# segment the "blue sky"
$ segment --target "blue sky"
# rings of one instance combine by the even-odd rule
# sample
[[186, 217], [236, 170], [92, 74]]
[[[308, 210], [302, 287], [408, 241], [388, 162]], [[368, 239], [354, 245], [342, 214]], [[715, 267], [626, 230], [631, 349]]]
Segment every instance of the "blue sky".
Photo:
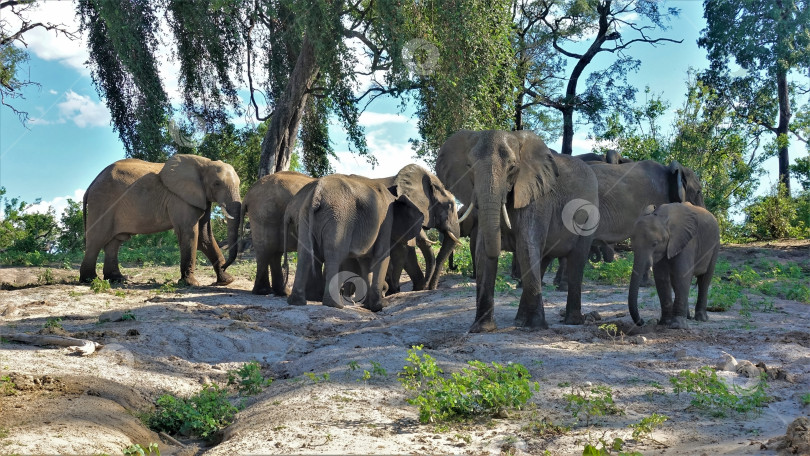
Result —
[[[25, 128], [8, 108], [0, 107], [0, 184], [11, 197], [19, 196], [29, 202], [42, 197], [41, 209], [53, 204], [58, 214], [64, 206], [66, 198], [80, 199], [83, 191], [105, 166], [124, 157], [124, 148], [109, 123], [109, 112], [98, 97], [87, 69], [83, 64], [87, 57], [84, 43], [70, 41], [46, 32], [36, 32], [26, 35], [31, 56], [29, 70], [31, 80], [39, 82], [42, 87], [26, 89], [25, 100], [17, 100], [15, 106], [30, 113], [33, 120]], [[654, 47], [638, 43], [629, 52], [642, 61], [641, 69], [629, 79], [639, 88], [639, 101], [646, 85], [670, 101], [670, 118], [683, 101], [686, 85], [686, 72], [689, 67], [706, 68], [705, 51], [697, 47], [696, 41], [705, 23], [702, 17], [702, 2], [695, 0], [668, 1], [664, 6], [675, 6], [681, 9], [681, 16], [671, 22], [672, 28], [658, 35], [683, 40], [683, 44], [667, 44]], [[417, 138], [416, 121], [411, 107], [400, 114], [398, 100], [381, 99], [372, 103], [360, 119], [365, 128], [369, 147], [381, 164], [373, 171], [363, 158], [347, 153], [345, 134], [339, 125], [333, 125], [329, 130], [340, 161], [332, 163], [336, 171], [377, 176], [391, 175], [404, 165], [414, 161], [408, 138]], [[76, 26], [73, 4], [67, 2], [44, 2], [37, 17]], [[574, 154], [588, 152], [592, 144], [586, 137], [590, 128], [581, 126], [575, 131]], [[162, 65], [168, 93], [177, 101], [176, 64]], [[770, 176], [763, 181], [760, 191], [766, 191], [776, 179], [776, 159], [770, 159], [766, 166]], [[591, 65], [592, 69], [604, 68], [611, 60], [611, 55], [599, 55]], [[791, 148], [792, 158], [807, 155], [802, 144], [794, 144]], [[556, 149], [560, 147], [560, 140], [548, 144]]]

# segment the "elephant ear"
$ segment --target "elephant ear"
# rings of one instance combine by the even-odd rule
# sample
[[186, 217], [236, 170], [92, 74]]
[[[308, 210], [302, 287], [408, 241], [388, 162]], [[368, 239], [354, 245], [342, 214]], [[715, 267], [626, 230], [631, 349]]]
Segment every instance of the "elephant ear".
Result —
[[669, 172], [669, 196], [670, 202], [686, 202], [686, 194], [684, 170], [681, 164], [676, 161], [672, 161], [668, 168]]
[[396, 192], [395, 196], [406, 196], [421, 212], [426, 226], [432, 226], [430, 218], [431, 197], [434, 191], [428, 171], [416, 164], [409, 164], [401, 169], [397, 174], [395, 178]]
[[667, 257], [672, 258], [680, 253], [697, 233], [698, 229], [698, 225], [697, 218], [693, 212], [688, 210], [678, 212], [679, 217], [675, 218], [672, 217], [672, 212], [670, 212], [667, 224], [669, 231], [669, 241], [667, 247]]
[[175, 194], [187, 203], [197, 208], [204, 210], [208, 207], [208, 203], [201, 173], [203, 167], [208, 159], [198, 156], [183, 154], [177, 154], [168, 159], [159, 175], [161, 180], [171, 193]]
[[621, 157], [618, 151], [614, 149], [610, 149], [606, 151], [605, 158], [605, 162], [608, 163], [612, 164], [616, 164], [620, 163]]
[[551, 151], [542, 140], [532, 132], [524, 131], [518, 131], [519, 148], [517, 154], [518, 170], [514, 186], [514, 208], [521, 208], [549, 193], [555, 180], [559, 173]]
[[400, 243], [405, 242], [416, 237], [421, 231], [424, 220], [424, 216], [419, 208], [405, 195], [401, 195], [392, 203], [393, 221], [391, 236], [392, 242]]

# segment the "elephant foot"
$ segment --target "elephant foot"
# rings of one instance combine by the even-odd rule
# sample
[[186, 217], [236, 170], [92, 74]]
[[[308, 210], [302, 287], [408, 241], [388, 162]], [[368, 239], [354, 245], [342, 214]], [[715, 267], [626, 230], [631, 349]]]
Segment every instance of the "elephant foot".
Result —
[[251, 293], [257, 295], [269, 295], [271, 292], [271, 288], [267, 286], [262, 286], [254, 285], [253, 289], [252, 289]]
[[196, 277], [190, 274], [184, 278], [181, 278], [178, 282], [178, 286], [184, 287], [185, 286], [199, 287], [200, 286], [200, 282], [196, 279]]
[[560, 282], [560, 283], [556, 285], [557, 292], [558, 291], [563, 291], [567, 292], [568, 290], [568, 283], [566, 282]]
[[472, 333], [476, 333], [491, 332], [497, 329], [497, 327], [493, 319], [489, 319], [487, 320], [478, 320], [470, 327], [469, 332]]
[[373, 312], [378, 312], [382, 310], [383, 308], [381, 301], [374, 304], [372, 304], [367, 302], [362, 306], [365, 308]]
[[636, 320], [634, 321], [635, 325], [640, 326], [644, 326], [645, 322], [645, 321], [643, 318], [639, 317], [638, 320]]
[[671, 323], [667, 326], [671, 329], [688, 329], [687, 319], [685, 317], [679, 316], [674, 318], [673, 319]]
[[214, 285], [219, 286], [224, 286], [232, 283], [235, 279], [236, 278], [226, 272], [223, 271], [218, 277], [218, 278]]
[[544, 318], [537, 314], [535, 314], [528, 317], [515, 317], [515, 326], [524, 328], [535, 329], [548, 329], [548, 325]]
[[696, 311], [694, 317], [695, 320], [698, 321], [705, 322], [709, 320], [708, 315], [706, 311]]
[[126, 282], [126, 277], [123, 275], [119, 273], [115, 273], [111, 274], [105, 274], [105, 280], [107, 280], [111, 283], [122, 283]]
[[323, 301], [323, 305], [339, 309], [343, 309], [345, 307], [342, 303], [330, 298], [331, 299], [324, 299]]
[[296, 295], [292, 294], [288, 296], [287, 301], [289, 305], [299, 306], [303, 306], [307, 304], [307, 303], [306, 299], [302, 298], [303, 297]]
[[[288, 296], [290, 295], [292, 291], [290, 287], [273, 287], [272, 290], [273, 294], [277, 296], [284, 297]], [[268, 293], [269, 295], [269, 290]]]
[[91, 283], [93, 280], [97, 278], [97, 276], [94, 272], [93, 274], [80, 274], [79, 281], [81, 283]]
[[578, 312], [574, 314], [569, 314], [567, 313], [564, 319], [564, 324], [569, 325], [582, 325], [585, 321], [585, 317], [580, 313], [582, 312]]

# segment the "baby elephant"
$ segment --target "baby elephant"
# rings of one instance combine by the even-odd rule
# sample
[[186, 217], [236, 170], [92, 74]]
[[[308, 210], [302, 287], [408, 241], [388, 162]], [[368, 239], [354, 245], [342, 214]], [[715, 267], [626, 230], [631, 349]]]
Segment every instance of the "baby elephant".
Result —
[[[661, 317], [659, 324], [665, 324], [674, 329], [687, 329], [689, 289], [693, 275], [697, 277], [698, 295], [694, 319], [707, 322], [707, 298], [720, 246], [718, 223], [712, 214], [705, 209], [688, 203], [661, 204], [657, 209], [650, 205], [635, 222], [631, 238], [634, 255], [634, 262], [628, 301], [630, 314], [637, 325], [643, 325], [644, 321], [640, 317], [638, 311], [638, 290], [643, 274], [652, 262], [655, 282], [661, 306]], [[674, 290], [674, 307], [672, 300], [672, 290]]]

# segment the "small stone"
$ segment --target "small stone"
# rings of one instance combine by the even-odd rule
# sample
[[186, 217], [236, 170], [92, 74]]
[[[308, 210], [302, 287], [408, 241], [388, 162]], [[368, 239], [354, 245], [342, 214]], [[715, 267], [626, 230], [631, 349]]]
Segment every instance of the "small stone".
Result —
[[131, 337], [139, 336], [140, 334], [138, 330], [136, 329], [131, 329], [127, 331], [126, 336]]
[[748, 378], [759, 378], [760, 374], [760, 370], [752, 363], [746, 360], [738, 361], [735, 369], [737, 373], [744, 376]]
[[717, 370], [726, 371], [735, 371], [736, 367], [738, 363], [736, 359], [731, 355], [727, 353], [723, 352], [721, 359], [717, 362], [716, 367]]
[[630, 338], [630, 342], [633, 344], [639, 345], [643, 345], [647, 343], [647, 338], [639, 335], [640, 336], [635, 336]]
[[682, 349], [675, 351], [674, 356], [677, 360], [683, 360], [687, 358], [687, 353], [685, 349]]

